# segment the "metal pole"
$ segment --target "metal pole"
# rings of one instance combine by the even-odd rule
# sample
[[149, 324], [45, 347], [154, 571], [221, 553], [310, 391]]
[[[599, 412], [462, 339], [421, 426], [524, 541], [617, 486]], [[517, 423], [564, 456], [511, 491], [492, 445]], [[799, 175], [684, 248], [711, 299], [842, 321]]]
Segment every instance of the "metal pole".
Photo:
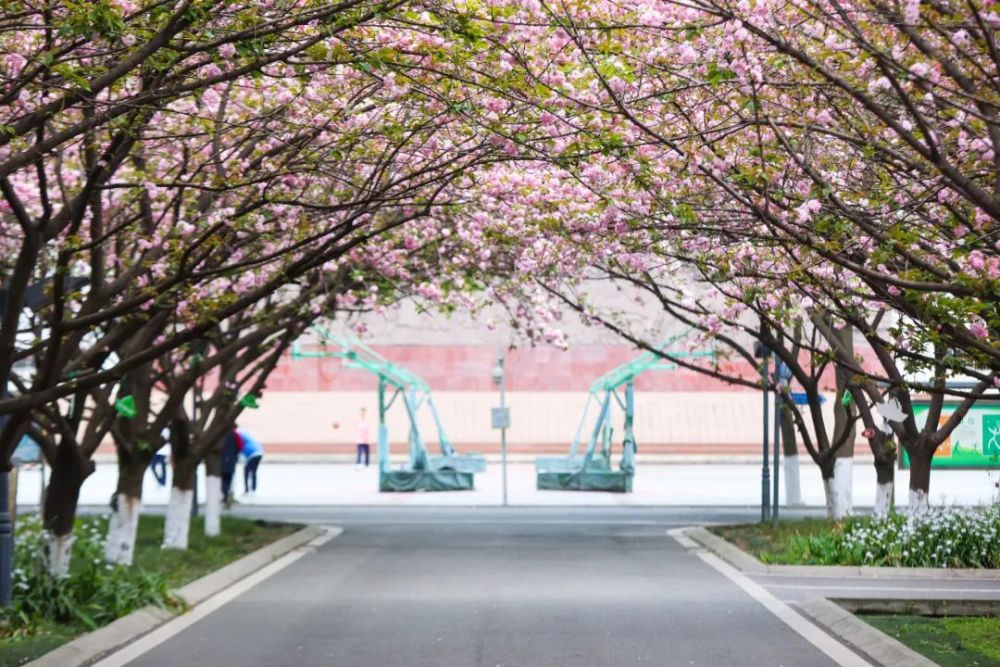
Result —
[[[202, 388], [200, 382], [196, 382], [193, 391], [192, 425], [196, 425], [201, 411], [202, 393]], [[199, 464], [196, 463], [193, 476], [192, 491], [191, 517], [194, 518], [198, 516], [198, 507], [199, 503], [198, 494], [198, 470]], [[188, 443], [189, 448], [192, 434], [190, 428], [187, 433]]]
[[[508, 507], [507, 457], [507, 453], [506, 424], [501, 429], [501, 449], [502, 471], [502, 506]], [[500, 383], [500, 406], [502, 411], [506, 409], [505, 398], [505, 373], [502, 373]], [[501, 353], [499, 360], [500, 367], [504, 369], [505, 353]]]
[[[1, 460], [0, 465], [0, 607], [10, 607], [12, 599], [13, 541], [13, 529], [10, 517], [10, 510], [8, 501], [9, 477], [9, 460]], [[4, 318], [7, 304], [7, 288], [0, 288], [0, 319]], [[8, 387], [6, 382], [0, 388], [0, 398], [6, 398], [8, 394]], [[6, 424], [7, 416], [0, 416], [0, 433]]]
[[777, 523], [779, 516], [779, 483], [780, 471], [781, 437], [781, 414], [782, 408], [781, 393], [785, 385], [785, 381], [781, 380], [776, 388], [774, 416], [773, 489], [772, 518], [773, 523]]
[[768, 381], [768, 355], [762, 357], [761, 372], [763, 392], [763, 445], [761, 486], [762, 490], [761, 503], [761, 522], [767, 521], [770, 517], [770, 495], [771, 497], [769, 462], [769, 425], [770, 419]]

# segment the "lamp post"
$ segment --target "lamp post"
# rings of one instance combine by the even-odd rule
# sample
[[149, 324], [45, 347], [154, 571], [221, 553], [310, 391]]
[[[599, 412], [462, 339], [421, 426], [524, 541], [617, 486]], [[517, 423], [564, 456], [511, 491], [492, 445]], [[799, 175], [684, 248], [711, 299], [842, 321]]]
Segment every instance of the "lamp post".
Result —
[[783, 405], [782, 397], [787, 391], [791, 377], [791, 371], [787, 365], [779, 359], [776, 359], [775, 376], [777, 383], [775, 390], [774, 423], [774, 457], [773, 468], [774, 472], [773, 487], [773, 503], [772, 516], [773, 522], [777, 523], [779, 515], [780, 462], [782, 430], [781, 426]]
[[[9, 495], [9, 461], [3, 459], [0, 463], [0, 608], [10, 607], [12, 600], [13, 542], [13, 528], [10, 518]], [[4, 316], [6, 311], [8, 291], [6, 287], [0, 287], [0, 321]], [[7, 397], [8, 388], [6, 383], [0, 389], [0, 399]], [[6, 424], [7, 416], [0, 416], [0, 433]]]
[[763, 413], [762, 464], [761, 487], [762, 491], [761, 500], [761, 521], [765, 523], [770, 517], [770, 500], [771, 492], [769, 464], [769, 428], [770, 416], [768, 382], [770, 350], [762, 340], [758, 340], [754, 347], [754, 357], [761, 359], [761, 370], [763, 402]]
[[508, 504], [507, 475], [507, 451], [506, 430], [509, 425], [509, 411], [505, 403], [505, 373], [504, 369], [505, 357], [505, 352], [501, 350], [498, 354], [495, 366], [492, 371], [493, 383], [499, 387], [500, 397], [500, 406], [492, 410], [492, 425], [494, 429], [500, 429], [501, 433], [502, 494], [502, 504], [505, 508]]

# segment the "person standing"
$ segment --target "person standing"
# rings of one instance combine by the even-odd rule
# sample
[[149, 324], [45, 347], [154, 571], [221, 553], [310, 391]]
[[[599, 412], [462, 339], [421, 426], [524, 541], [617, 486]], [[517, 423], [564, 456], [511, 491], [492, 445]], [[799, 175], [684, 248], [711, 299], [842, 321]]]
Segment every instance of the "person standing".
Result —
[[244, 475], [245, 495], [254, 495], [257, 489], [257, 471], [263, 455], [264, 451], [260, 442], [250, 434], [241, 429], [238, 433], [243, 442], [242, 453], [245, 459], [244, 468]]
[[357, 428], [356, 453], [356, 460], [355, 467], [360, 469], [363, 456], [365, 468], [369, 466], [370, 458], [370, 427], [366, 415], [366, 408], [362, 407], [360, 410], [360, 417]]
[[232, 483], [237, 463], [242, 446], [242, 439], [235, 425], [226, 433], [221, 453], [222, 497], [227, 509], [231, 508], [234, 501], [232, 493]]

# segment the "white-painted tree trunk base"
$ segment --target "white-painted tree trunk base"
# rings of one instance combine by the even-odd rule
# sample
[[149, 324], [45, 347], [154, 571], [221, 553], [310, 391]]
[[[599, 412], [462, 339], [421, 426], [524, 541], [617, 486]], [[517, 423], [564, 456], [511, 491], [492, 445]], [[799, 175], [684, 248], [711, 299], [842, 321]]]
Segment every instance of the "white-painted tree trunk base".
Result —
[[890, 481], [885, 483], [877, 483], [877, 486], [873, 511], [875, 517], [886, 517], [890, 512], [894, 489], [894, 483]]
[[797, 506], [803, 504], [801, 494], [799, 456], [797, 454], [785, 456], [784, 461], [785, 501], [786, 506]]
[[909, 509], [912, 514], [924, 514], [929, 508], [929, 501], [927, 492], [911, 488], [909, 491]]
[[47, 553], [47, 559], [46, 566], [50, 575], [59, 579], [67, 577], [69, 573], [72, 546], [75, 540], [75, 536], [71, 533], [67, 535], [56, 535], [48, 531], [46, 535]]
[[853, 457], [843, 457], [835, 460], [835, 472], [833, 480], [835, 497], [833, 518], [838, 520], [851, 515], [853, 511]]
[[128, 566], [133, 563], [138, 524], [141, 511], [141, 498], [133, 497], [119, 494], [117, 498], [117, 511], [113, 513], [110, 519], [105, 544], [105, 557], [111, 563]]
[[837, 458], [834, 467], [834, 475], [828, 479], [824, 479], [824, 487], [828, 518], [839, 520], [848, 516], [852, 513], [853, 465], [853, 458]]
[[204, 527], [206, 536], [217, 536], [221, 534], [221, 517], [222, 509], [221, 476], [207, 475], [206, 480], [205, 521]]
[[163, 548], [184, 550], [188, 548], [191, 510], [193, 499], [193, 490], [186, 490], [172, 487], [169, 501], [166, 512]]
[[827, 513], [828, 518], [834, 518], [835, 510], [834, 506], [835, 500], [834, 481], [833, 477], [828, 479], [823, 479], [824, 490]]

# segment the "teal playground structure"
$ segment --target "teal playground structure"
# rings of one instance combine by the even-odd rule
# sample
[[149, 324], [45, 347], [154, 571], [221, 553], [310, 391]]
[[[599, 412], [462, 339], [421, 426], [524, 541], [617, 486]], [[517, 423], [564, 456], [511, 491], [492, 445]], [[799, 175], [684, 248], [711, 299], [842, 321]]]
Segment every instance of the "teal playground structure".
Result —
[[[658, 349], [660, 353], [647, 351], [628, 362], [609, 371], [592, 383], [581, 420], [571, 445], [569, 455], [564, 457], [540, 457], [536, 459], [536, 485], [539, 490], [575, 490], [621, 492], [631, 492], [635, 468], [636, 445], [633, 432], [634, 410], [634, 381], [637, 376], [649, 371], [677, 369], [677, 365], [665, 359], [663, 355], [675, 358], [715, 357], [715, 351], [688, 351], [671, 349], [688, 336], [683, 334], [665, 341]], [[615, 404], [621, 409], [624, 418], [622, 446], [622, 456], [616, 469], [612, 465], [613, 415]], [[583, 455], [579, 453], [582, 437], [592, 406], [597, 406], [597, 415], [592, 424], [587, 448]], [[624, 397], [620, 391], [624, 387]]]
[[[378, 440], [379, 490], [385, 492], [470, 490], [474, 488], [474, 474], [485, 471], [487, 460], [480, 454], [457, 454], [447, 436], [434, 403], [431, 389], [423, 379], [401, 366], [390, 362], [356, 338], [338, 336], [318, 326], [311, 328], [319, 337], [323, 350], [303, 350], [297, 342], [293, 345], [291, 353], [293, 359], [334, 357], [342, 359], [345, 367], [365, 370], [378, 378], [378, 411], [379, 417]], [[386, 423], [386, 413], [399, 400], [409, 419], [409, 459], [407, 464], [394, 468], [390, 465], [388, 431]], [[430, 411], [437, 431], [441, 453], [433, 456], [428, 453], [418, 420], [418, 414], [423, 407]], [[335, 349], [325, 349], [329, 345]]]

